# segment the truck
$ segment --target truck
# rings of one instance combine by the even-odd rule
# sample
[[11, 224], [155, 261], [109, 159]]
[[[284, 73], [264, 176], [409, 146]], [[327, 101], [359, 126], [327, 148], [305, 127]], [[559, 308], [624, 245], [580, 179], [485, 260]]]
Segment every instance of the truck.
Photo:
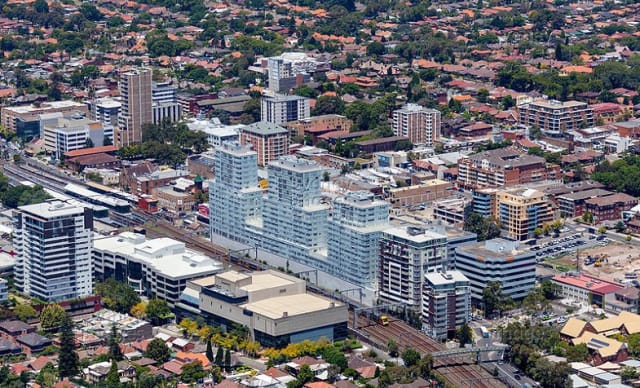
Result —
[[383, 326], [388, 326], [389, 324], [389, 319], [387, 315], [384, 315], [380, 316], [380, 324]]

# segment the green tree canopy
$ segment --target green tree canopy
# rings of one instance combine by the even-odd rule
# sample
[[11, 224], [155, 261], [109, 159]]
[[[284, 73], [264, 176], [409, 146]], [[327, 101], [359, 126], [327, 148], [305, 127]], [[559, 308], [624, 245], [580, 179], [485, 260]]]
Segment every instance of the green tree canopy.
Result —
[[163, 363], [169, 359], [171, 355], [170, 350], [164, 341], [158, 338], [154, 338], [148, 345], [145, 354], [145, 356], [154, 360], [159, 363]]
[[140, 297], [129, 285], [119, 282], [112, 278], [106, 280], [95, 285], [95, 290], [96, 294], [101, 296], [106, 307], [121, 313], [129, 313], [129, 312], [133, 306], [140, 302]]
[[43, 308], [40, 314], [40, 323], [43, 329], [47, 330], [59, 328], [62, 324], [66, 318], [68, 318], [66, 311], [58, 304], [50, 304]]
[[75, 336], [73, 332], [73, 322], [68, 314], [65, 314], [61, 322], [60, 337], [60, 349], [58, 363], [58, 374], [60, 379], [62, 379], [75, 376], [78, 372], [79, 366], [79, 357], [75, 350]]

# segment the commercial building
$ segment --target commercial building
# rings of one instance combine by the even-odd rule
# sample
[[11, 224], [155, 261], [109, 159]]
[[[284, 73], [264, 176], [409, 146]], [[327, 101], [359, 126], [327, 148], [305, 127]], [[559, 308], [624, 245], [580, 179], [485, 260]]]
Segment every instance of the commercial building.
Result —
[[524, 153], [514, 148], [509, 147], [500, 149], [486, 151], [458, 160], [458, 184], [463, 187], [473, 189], [492, 187], [506, 187], [523, 184], [539, 182], [550, 180], [556, 180], [561, 178], [560, 167], [556, 165], [547, 165], [544, 158]]
[[375, 198], [372, 193], [365, 191], [349, 192], [348, 194], [333, 201], [332, 216], [329, 221], [328, 234], [328, 261], [334, 268], [333, 272], [340, 273], [345, 280], [357, 285], [374, 289], [377, 282], [379, 241], [382, 235], [382, 231], [389, 228], [389, 206], [387, 202]]
[[421, 314], [423, 331], [432, 337], [438, 339], [446, 339], [455, 337], [457, 328], [470, 321], [471, 305], [470, 281], [459, 271], [452, 270], [445, 272], [431, 273], [425, 274], [422, 296], [422, 307]]
[[421, 307], [423, 282], [424, 276], [428, 273], [446, 271], [449, 267], [450, 263], [448, 259], [447, 239], [446, 235], [422, 228], [412, 226], [408, 227], [397, 227], [388, 229], [383, 232], [380, 242], [378, 287], [380, 300], [385, 303], [403, 303], [410, 309], [419, 312]]
[[318, 71], [325, 71], [330, 69], [330, 64], [324, 61], [320, 61], [301, 52], [288, 52], [275, 57], [270, 57], [262, 60], [266, 63], [268, 74], [268, 89], [274, 92], [285, 92], [298, 87], [310, 81], [312, 74]]
[[88, 143], [98, 147], [103, 146], [105, 138], [113, 141], [113, 126], [105, 126], [100, 122], [92, 120], [79, 116], [65, 118], [59, 118], [56, 120], [49, 120], [42, 128], [42, 132], [44, 140], [44, 147], [46, 151], [54, 155], [56, 159], [60, 160], [66, 152], [87, 148]]
[[433, 215], [436, 220], [440, 220], [452, 224], [463, 224], [466, 216], [467, 216], [467, 209], [469, 206], [469, 200], [462, 198], [454, 198], [450, 199], [445, 199], [434, 201], [432, 205], [433, 209]]
[[234, 271], [225, 272], [206, 278], [191, 281], [183, 293], [178, 308], [178, 318], [185, 316], [202, 316], [208, 323], [228, 327], [236, 323], [248, 327], [251, 337], [266, 347], [281, 347], [307, 339], [314, 340], [324, 337], [332, 342], [347, 338], [347, 325], [348, 313], [347, 306], [337, 301], [306, 293], [306, 281], [275, 271], [270, 270], [250, 273], [241, 273]]
[[263, 97], [261, 101], [261, 121], [280, 125], [289, 122], [308, 118], [311, 116], [310, 111], [310, 99], [308, 98], [294, 95], [286, 95], [278, 94], [272, 97]]
[[565, 132], [575, 130], [581, 127], [589, 127], [594, 125], [593, 111], [586, 103], [575, 101], [562, 101], [540, 99], [516, 106], [519, 118], [519, 123], [528, 127], [538, 127], [547, 135], [556, 137], [563, 136]]
[[496, 198], [498, 213], [492, 216], [499, 221], [501, 228], [505, 230], [510, 238], [517, 240], [526, 240], [533, 237], [535, 229], [541, 227], [545, 224], [551, 222], [554, 218], [552, 206], [543, 192], [532, 189], [515, 189], [517, 190], [502, 191], [497, 193]]
[[242, 125], [243, 124], [229, 125], [222, 124], [218, 118], [213, 118], [210, 120], [193, 119], [187, 120], [186, 124], [189, 129], [193, 131], [200, 131], [206, 134], [209, 145], [213, 147], [220, 147], [223, 142], [235, 142], [239, 141], [239, 131], [246, 126]]
[[120, 113], [118, 117], [118, 129], [116, 133], [115, 144], [121, 147], [142, 142], [142, 130], [143, 124], [153, 123], [152, 96], [152, 70], [148, 68], [139, 68], [121, 74], [119, 82], [119, 88], [122, 104]]
[[93, 290], [91, 260], [93, 217], [91, 209], [71, 205], [63, 201], [55, 200], [21, 207], [14, 211], [15, 232], [13, 242], [16, 253], [15, 278], [16, 287], [27, 295], [47, 301], [61, 301], [91, 295]]
[[389, 189], [388, 194], [388, 198], [393, 208], [421, 205], [432, 201], [449, 197], [453, 190], [453, 184], [450, 182], [438, 179], [434, 179], [418, 184], [405, 187], [398, 187]]
[[96, 100], [88, 102], [89, 112], [89, 117], [93, 120], [95, 120], [101, 123], [105, 126], [110, 126], [114, 127], [118, 125], [118, 118], [122, 105], [120, 102], [110, 98], [101, 98]]
[[285, 156], [269, 163], [268, 168], [269, 185], [267, 197], [264, 201], [263, 217], [263, 244], [266, 249], [280, 254], [286, 257], [304, 257], [314, 254], [323, 254], [326, 258], [327, 242], [327, 221], [329, 214], [329, 206], [321, 202], [322, 196], [320, 188], [321, 175], [324, 169], [313, 161], [289, 156]]
[[84, 104], [72, 101], [54, 101], [50, 102], [43, 102], [37, 106], [33, 105], [8, 107], [2, 107], [1, 114], [2, 125], [10, 132], [16, 133], [17, 136], [24, 141], [28, 141], [35, 137], [40, 137], [41, 129], [40, 123], [41, 119], [41, 115], [57, 114], [57, 117], [66, 117], [79, 114], [84, 115], [88, 115], [88, 107]]
[[155, 193], [158, 209], [163, 209], [166, 211], [175, 215], [183, 215], [187, 212], [193, 211], [196, 204], [194, 195], [189, 191], [184, 190], [175, 186], [166, 186], [157, 188]]
[[262, 190], [258, 186], [257, 163], [257, 153], [251, 150], [249, 146], [243, 146], [238, 143], [223, 143], [215, 152], [215, 176], [209, 185], [209, 198], [211, 235], [217, 234], [234, 240], [249, 241], [249, 230], [250, 225], [262, 226]]
[[152, 87], [152, 109], [153, 123], [157, 124], [167, 120], [170, 122], [176, 122], [180, 120], [182, 116], [182, 106], [178, 103], [177, 88], [170, 81], [168, 82], [153, 82]]
[[278, 159], [281, 156], [288, 154], [289, 138], [287, 130], [279, 125], [264, 121], [245, 126], [240, 130], [240, 144], [250, 144], [257, 153], [258, 166], [266, 166], [270, 161]]
[[478, 213], [480, 215], [485, 218], [489, 218], [493, 216], [498, 213], [497, 198], [497, 194], [500, 190], [493, 188], [485, 188], [483, 189], [477, 189], [473, 191], [472, 196], [472, 212]]
[[441, 114], [438, 110], [432, 109], [428, 109], [416, 104], [409, 103], [400, 109], [393, 112], [393, 128], [395, 136], [401, 136], [406, 137], [414, 144], [418, 144], [425, 145], [429, 147], [433, 147], [440, 136], [441, 126]]
[[605, 300], [608, 295], [612, 295], [624, 288], [621, 284], [609, 281], [587, 274], [583, 274], [569, 273], [571, 274], [557, 275], [551, 280], [561, 288], [559, 294], [564, 298], [569, 298], [585, 306], [597, 305], [601, 308], [605, 308]]
[[93, 269], [95, 278], [101, 280], [112, 278], [129, 285], [141, 295], [152, 296], [166, 301], [170, 306], [174, 306], [188, 281], [220, 272], [224, 269], [223, 264], [211, 258], [186, 248], [185, 243], [168, 238], [146, 239], [145, 235], [127, 232], [118, 235], [95, 239], [93, 243]]
[[519, 249], [519, 242], [500, 238], [463, 246], [457, 248], [455, 261], [456, 269], [463, 273], [470, 281], [472, 303], [482, 306], [482, 294], [489, 281], [497, 281], [501, 283], [504, 294], [516, 300], [524, 298], [535, 285], [535, 273], [536, 257], [534, 251]]

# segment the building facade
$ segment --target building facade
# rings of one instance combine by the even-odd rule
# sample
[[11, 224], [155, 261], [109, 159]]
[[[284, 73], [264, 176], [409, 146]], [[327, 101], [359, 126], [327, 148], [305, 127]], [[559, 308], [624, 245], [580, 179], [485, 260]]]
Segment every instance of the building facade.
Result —
[[406, 137], [414, 144], [418, 144], [433, 147], [440, 135], [441, 127], [441, 114], [438, 110], [425, 108], [419, 105], [409, 103], [400, 109], [393, 112], [393, 129], [396, 136], [401, 136]]
[[264, 201], [263, 218], [263, 225], [264, 247], [270, 251], [277, 252], [286, 257], [305, 256], [326, 252], [327, 246], [327, 221], [329, 213], [329, 206], [321, 202], [322, 196], [320, 188], [321, 176], [324, 169], [313, 161], [289, 156], [285, 156], [269, 163], [268, 168], [269, 185], [267, 197]]
[[544, 158], [524, 153], [512, 147], [486, 151], [458, 160], [458, 185], [472, 189], [498, 187], [507, 187], [516, 185], [561, 179], [560, 167], [556, 165], [547, 165]]
[[56, 120], [50, 120], [49, 123], [43, 125], [42, 130], [44, 141], [44, 147], [46, 151], [54, 155], [60, 161], [66, 152], [87, 148], [89, 143], [96, 147], [102, 147], [105, 139], [113, 140], [113, 126], [105, 126], [100, 122], [80, 117], [71, 117], [69, 118], [60, 118]]
[[421, 307], [423, 278], [427, 273], [445, 271], [450, 264], [448, 260], [447, 239], [446, 235], [440, 234], [433, 231], [417, 227], [401, 227], [384, 230], [380, 240], [378, 290], [379, 288], [379, 299], [384, 303], [403, 303], [410, 309], [419, 312]]
[[16, 252], [15, 280], [17, 288], [29, 296], [52, 302], [72, 299], [91, 295], [93, 290], [91, 260], [93, 217], [91, 209], [76, 206], [57, 200], [19, 207], [14, 213], [14, 248]]
[[586, 211], [593, 215], [594, 222], [599, 223], [605, 221], [611, 221], [622, 220], [622, 212], [629, 210], [638, 204], [638, 200], [637, 198], [624, 193], [616, 193], [603, 197], [599, 197], [587, 199], [585, 202]]
[[374, 289], [377, 282], [379, 241], [382, 235], [382, 231], [389, 227], [389, 206], [387, 202], [375, 199], [372, 193], [365, 191], [347, 193], [344, 197], [334, 200], [332, 214], [328, 229], [328, 261], [334, 268], [334, 272], [341, 273], [344, 279], [354, 284]]
[[41, 136], [41, 116], [54, 114], [57, 117], [66, 117], [79, 114], [84, 115], [88, 115], [88, 107], [84, 104], [72, 101], [54, 101], [50, 102], [44, 102], [37, 106], [33, 105], [8, 107], [2, 107], [1, 114], [2, 125], [9, 131], [15, 133], [18, 137], [24, 141], [29, 141], [35, 137]]
[[447, 339], [456, 337], [456, 329], [470, 321], [471, 313], [470, 281], [459, 271], [452, 270], [445, 272], [431, 273], [425, 274], [422, 296], [422, 306], [421, 315], [423, 331], [432, 337], [438, 339]]
[[114, 127], [118, 125], [118, 116], [119, 116], [122, 104], [120, 102], [110, 98], [102, 98], [88, 102], [89, 112], [89, 117], [93, 120], [100, 122], [105, 126], [110, 126]]
[[494, 219], [498, 220], [502, 229], [506, 230], [509, 237], [518, 240], [525, 240], [534, 237], [534, 230], [554, 220], [554, 215], [552, 206], [545, 193], [532, 189], [519, 189], [515, 190], [505, 191], [498, 192], [496, 200], [498, 213], [493, 215]]
[[294, 95], [284, 95], [278, 94], [272, 97], [263, 97], [261, 103], [261, 121], [280, 125], [289, 122], [308, 118], [311, 116], [310, 111], [310, 99], [308, 98]]
[[119, 88], [122, 104], [120, 113], [118, 117], [118, 127], [115, 144], [121, 147], [142, 142], [142, 128], [144, 124], [153, 123], [152, 96], [152, 70], [148, 68], [138, 68], [121, 74], [119, 82]]
[[177, 89], [179, 89], [170, 82], [153, 82], [152, 87], [152, 109], [153, 123], [157, 124], [167, 120], [170, 122], [178, 122], [182, 117], [182, 106], [178, 103]]
[[587, 103], [576, 101], [566, 101], [562, 102], [554, 100], [540, 99], [516, 106], [519, 118], [519, 123], [528, 127], [539, 127], [546, 135], [557, 137], [563, 136], [565, 132], [593, 126], [594, 122], [593, 111]]
[[523, 250], [519, 248], [519, 242], [500, 238], [494, 239], [458, 247], [456, 251], [456, 269], [464, 274], [470, 280], [471, 297], [474, 304], [481, 306], [483, 290], [487, 287], [488, 281], [497, 281], [501, 283], [504, 294], [516, 300], [524, 298], [535, 285], [535, 271], [536, 261], [535, 251]]
[[240, 143], [244, 145], [249, 143], [257, 154], [258, 166], [265, 166], [271, 161], [275, 160], [284, 155], [288, 155], [289, 140], [288, 131], [279, 125], [263, 121], [242, 127], [240, 130]]
[[94, 277], [98, 280], [113, 278], [130, 286], [140, 294], [165, 300], [172, 307], [176, 304], [188, 281], [205, 276], [209, 276], [221, 272], [224, 268], [223, 264], [206, 256], [186, 248], [185, 243], [168, 238], [146, 239], [144, 235], [127, 232], [114, 236], [98, 238], [93, 242], [92, 256]]
[[262, 225], [262, 190], [258, 186], [257, 163], [257, 153], [251, 150], [249, 146], [243, 146], [238, 143], [224, 143], [221, 147], [217, 148], [215, 154], [215, 176], [209, 185], [210, 228], [211, 235], [216, 234], [238, 241], [246, 241], [250, 239], [248, 229], [251, 225]]

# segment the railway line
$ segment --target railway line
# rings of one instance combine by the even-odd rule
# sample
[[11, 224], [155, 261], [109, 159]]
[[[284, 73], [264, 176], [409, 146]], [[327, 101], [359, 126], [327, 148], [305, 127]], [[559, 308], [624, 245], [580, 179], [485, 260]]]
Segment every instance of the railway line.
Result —
[[[388, 326], [384, 326], [362, 315], [358, 319], [358, 328], [351, 328], [363, 339], [384, 350], [390, 338], [397, 342], [400, 353], [409, 347], [424, 355], [438, 351], [445, 350], [444, 346], [439, 342], [428, 337], [398, 319], [391, 319]], [[468, 356], [451, 357], [434, 359], [434, 369], [446, 380], [454, 386], [459, 387], [492, 388], [505, 386], [502, 382], [495, 378], [480, 366], [476, 364], [474, 360]], [[353, 313], [351, 310], [349, 322], [352, 322]]]

